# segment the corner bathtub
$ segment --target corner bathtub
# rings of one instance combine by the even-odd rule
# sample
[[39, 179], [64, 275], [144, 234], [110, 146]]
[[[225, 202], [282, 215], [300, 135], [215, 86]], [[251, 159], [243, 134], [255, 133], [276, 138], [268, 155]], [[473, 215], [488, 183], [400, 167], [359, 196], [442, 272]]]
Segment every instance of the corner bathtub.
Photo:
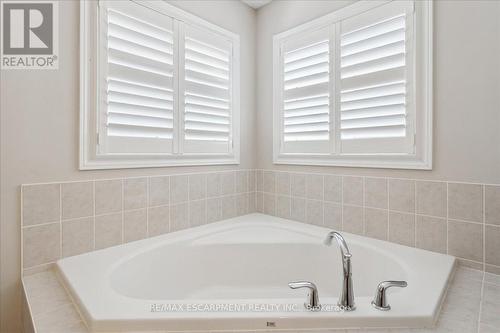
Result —
[[[336, 305], [341, 286], [342, 268], [339, 250], [335, 242], [330, 248], [322, 244], [329, 229], [295, 222], [260, 214], [252, 214], [219, 222], [60, 260], [57, 265], [61, 277], [92, 332], [139, 330], [229, 330], [388, 327], [432, 327], [437, 318], [444, 293], [454, 266], [454, 257], [398, 245], [342, 232], [352, 254], [353, 276], [356, 310], [351, 312], [337, 312], [331, 307], [320, 312], [309, 312], [304, 309], [307, 291], [289, 289], [288, 282], [298, 280], [312, 281], [318, 286], [321, 305]], [[371, 302], [378, 283], [384, 280], [407, 280], [408, 288], [391, 288], [388, 297], [392, 310], [383, 312], [372, 307]]]

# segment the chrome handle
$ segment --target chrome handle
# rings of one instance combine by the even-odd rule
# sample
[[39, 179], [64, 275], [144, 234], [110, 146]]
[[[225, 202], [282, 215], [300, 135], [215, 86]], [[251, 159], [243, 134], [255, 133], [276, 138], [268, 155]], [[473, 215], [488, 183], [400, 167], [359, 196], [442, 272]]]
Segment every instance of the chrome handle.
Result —
[[382, 281], [377, 287], [376, 293], [375, 297], [371, 303], [373, 307], [377, 309], [382, 311], [386, 311], [391, 309], [390, 305], [387, 304], [387, 301], [386, 290], [391, 287], [407, 287], [407, 282], [405, 281]]
[[317, 288], [315, 284], [311, 282], [307, 281], [294, 281], [296, 282], [292, 282], [288, 283], [288, 286], [292, 289], [304, 288], [308, 288], [309, 289], [308, 298], [308, 302], [304, 303], [304, 305], [307, 310], [314, 311], [320, 311], [319, 297]]

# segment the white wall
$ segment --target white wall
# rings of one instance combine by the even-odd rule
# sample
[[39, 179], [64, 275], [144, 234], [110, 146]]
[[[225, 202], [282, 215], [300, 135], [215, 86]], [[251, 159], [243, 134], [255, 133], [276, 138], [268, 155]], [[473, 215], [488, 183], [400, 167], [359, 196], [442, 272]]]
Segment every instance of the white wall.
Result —
[[450, 180], [491, 183], [500, 183], [500, 1], [434, 1], [434, 167], [432, 171], [411, 171], [378, 169], [272, 165], [272, 158], [272, 48], [272, 39], [273, 35], [315, 18], [320, 17], [353, 2], [354, 1], [314, 1], [275, 1], [259, 10], [257, 18], [257, 66], [258, 70], [257, 83], [257, 124], [258, 164], [259, 168], [349, 174]]
[[27, 183], [164, 174], [204, 170], [246, 168], [254, 168], [256, 148], [253, 138], [255, 113], [255, 61], [254, 56], [256, 15], [254, 10], [238, 1], [171, 1], [175, 5], [222, 27], [240, 34], [241, 42], [241, 131], [241, 162], [240, 166], [170, 168], [93, 171], [78, 171], [79, 32], [79, 1], [60, 1], [60, 68], [55, 71], [42, 70], [2, 71], [0, 95], [1, 105], [1, 226], [1, 277], [1, 332], [19, 332], [21, 323], [20, 308], [20, 184]]

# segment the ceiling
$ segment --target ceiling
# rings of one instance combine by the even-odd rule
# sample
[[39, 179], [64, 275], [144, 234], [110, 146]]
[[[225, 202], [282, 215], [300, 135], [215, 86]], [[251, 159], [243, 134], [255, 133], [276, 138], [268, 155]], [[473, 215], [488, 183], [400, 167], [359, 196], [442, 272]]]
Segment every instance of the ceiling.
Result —
[[240, 0], [249, 6], [255, 9], [257, 9], [263, 6], [264, 6], [272, 1], [273, 0]]

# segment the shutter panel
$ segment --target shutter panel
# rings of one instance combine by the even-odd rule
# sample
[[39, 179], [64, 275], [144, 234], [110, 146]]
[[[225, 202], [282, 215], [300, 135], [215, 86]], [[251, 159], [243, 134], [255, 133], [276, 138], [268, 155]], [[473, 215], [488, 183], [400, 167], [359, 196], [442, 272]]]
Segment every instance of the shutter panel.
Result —
[[174, 51], [173, 22], [171, 18], [131, 1], [100, 1], [100, 43], [101, 47], [100, 62], [101, 87], [99, 92], [101, 102], [100, 121], [100, 150], [104, 153], [172, 153], [174, 106]]
[[313, 32], [292, 37], [285, 41], [281, 48], [281, 64], [282, 110], [280, 119], [281, 133], [281, 150], [286, 153], [319, 153], [328, 152], [330, 148], [330, 56], [330, 40], [328, 27]]
[[413, 47], [413, 2], [405, 1], [394, 1], [341, 22], [339, 67], [340, 73], [340, 136], [342, 153], [413, 153], [413, 125], [412, 94], [413, 60], [411, 55]]
[[184, 88], [183, 101], [183, 150], [188, 153], [229, 153], [232, 149], [232, 130], [233, 96], [232, 87], [233, 65], [233, 45], [228, 39], [207, 30], [203, 30], [191, 25], [184, 25], [184, 71], [181, 75], [182, 84]]

